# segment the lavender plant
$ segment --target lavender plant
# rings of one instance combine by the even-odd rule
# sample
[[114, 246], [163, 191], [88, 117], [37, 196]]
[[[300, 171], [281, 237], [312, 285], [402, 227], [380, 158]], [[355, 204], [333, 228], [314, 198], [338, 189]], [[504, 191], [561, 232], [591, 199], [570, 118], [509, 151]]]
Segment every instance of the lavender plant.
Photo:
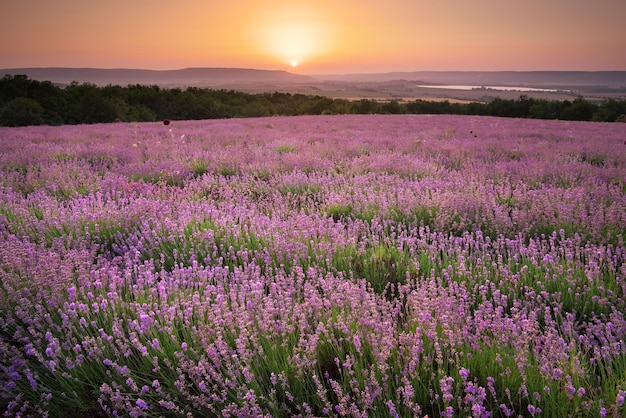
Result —
[[376, 116], [369, 115], [224, 120], [52, 127], [0, 128], [0, 407], [6, 416], [448, 416], [622, 416], [626, 410], [626, 263], [626, 177], [625, 126], [612, 124], [448, 116]]

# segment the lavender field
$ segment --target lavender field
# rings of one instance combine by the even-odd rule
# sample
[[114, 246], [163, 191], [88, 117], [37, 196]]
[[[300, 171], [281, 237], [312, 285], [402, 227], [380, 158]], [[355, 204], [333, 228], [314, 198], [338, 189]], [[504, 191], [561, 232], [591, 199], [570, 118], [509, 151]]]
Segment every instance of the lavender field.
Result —
[[268, 118], [48, 127], [0, 128], [0, 407], [6, 416], [256, 417], [321, 416], [384, 417], [626, 416], [626, 124], [527, 120], [455, 116], [367, 115]]

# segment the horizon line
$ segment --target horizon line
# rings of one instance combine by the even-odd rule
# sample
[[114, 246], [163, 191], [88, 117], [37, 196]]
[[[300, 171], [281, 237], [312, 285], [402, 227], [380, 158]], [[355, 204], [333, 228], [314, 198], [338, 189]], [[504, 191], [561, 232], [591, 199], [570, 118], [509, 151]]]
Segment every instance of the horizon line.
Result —
[[164, 72], [209, 69], [234, 70], [247, 70], [273, 72], [282, 72], [297, 75], [310, 76], [369, 75], [403, 73], [412, 73], [429, 72], [442, 73], [446, 72], [473, 73], [536, 73], [540, 72], [545, 73], [570, 72], [587, 73], [614, 72], [626, 72], [626, 69], [612, 69], [592, 70], [570, 69], [535, 69], [531, 70], [525, 69], [469, 69], [465, 70], [451, 69], [428, 69], [406, 70], [371, 71], [355, 72], [357, 71], [345, 72], [331, 72], [301, 73], [286, 69], [275, 69], [247, 67], [213, 66], [189, 67], [162, 69], [131, 67], [100, 67], [82, 66], [78, 67], [68, 66], [26, 66], [22, 67], [14, 67], [0, 68], [0, 71], [27, 70], [73, 69], [74, 70], [103, 70], [143, 71]]

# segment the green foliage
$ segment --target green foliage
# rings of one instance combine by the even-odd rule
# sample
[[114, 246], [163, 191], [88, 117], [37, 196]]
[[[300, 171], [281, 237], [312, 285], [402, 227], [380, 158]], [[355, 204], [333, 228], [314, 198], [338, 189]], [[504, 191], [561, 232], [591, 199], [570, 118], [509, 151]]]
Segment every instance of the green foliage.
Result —
[[390, 210], [390, 218], [396, 223], [401, 224], [409, 228], [414, 226], [421, 227], [428, 227], [433, 230], [435, 225], [435, 220], [439, 211], [439, 208], [435, 206], [430, 207], [428, 206], [412, 207], [408, 211], [400, 207], [392, 207]]
[[353, 208], [352, 205], [347, 205], [333, 204], [327, 206], [325, 212], [327, 216], [332, 217], [335, 222], [340, 222], [345, 220], [351, 216], [353, 212]]
[[208, 164], [205, 160], [199, 159], [195, 159], [191, 164], [191, 169], [194, 173], [194, 177], [199, 177], [205, 174], [209, 171], [208, 168]]
[[279, 155], [280, 154], [292, 153], [297, 151], [297, 148], [291, 145], [285, 144], [286, 145], [281, 145], [277, 147], [276, 151]]
[[44, 111], [43, 107], [36, 101], [30, 98], [22, 97], [18, 97], [8, 102], [0, 111], [0, 125], [5, 126], [17, 126], [40, 125], [44, 123], [43, 115]]
[[560, 119], [569, 120], [577, 120], [588, 121], [592, 120], [597, 107], [591, 103], [586, 101], [582, 98], [578, 98], [570, 103], [569, 101], [565, 101], [566, 106], [560, 114], [559, 117]]
[[142, 261], [153, 259], [158, 267], [170, 271], [176, 266], [191, 266], [195, 261], [201, 264], [214, 264], [225, 265], [230, 267], [247, 265], [251, 260], [251, 256], [269, 245], [266, 240], [251, 230], [246, 230], [242, 225], [222, 225], [210, 219], [206, 219], [198, 221], [194, 220], [188, 223], [180, 233], [164, 230], [159, 232], [160, 239], [155, 247], [147, 250], [141, 255]]
[[392, 289], [399, 284], [405, 283], [408, 276], [415, 274], [417, 270], [412, 256], [406, 251], [387, 244], [379, 243], [366, 247], [363, 251], [355, 245], [337, 249], [332, 258], [332, 266], [337, 270], [349, 274], [353, 274], [355, 279], [365, 279], [376, 293], [391, 295]]
[[399, 114], [406, 113], [406, 108], [399, 103], [398, 101], [394, 100], [390, 101], [390, 102], [383, 104], [381, 108], [382, 112], [382, 113], [389, 114]]

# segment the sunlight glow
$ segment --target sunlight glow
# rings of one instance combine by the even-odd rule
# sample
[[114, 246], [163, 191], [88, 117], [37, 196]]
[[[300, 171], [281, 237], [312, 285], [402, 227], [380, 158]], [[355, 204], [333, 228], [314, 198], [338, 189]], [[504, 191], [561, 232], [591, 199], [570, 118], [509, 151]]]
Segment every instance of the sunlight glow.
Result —
[[268, 9], [256, 16], [249, 29], [249, 36], [255, 50], [272, 61], [286, 63], [294, 67], [304, 62], [310, 62], [322, 56], [327, 55], [336, 47], [337, 29], [340, 25], [335, 25], [326, 14], [321, 13], [319, 9], [309, 9], [298, 4], [299, 7], [275, 9]]

